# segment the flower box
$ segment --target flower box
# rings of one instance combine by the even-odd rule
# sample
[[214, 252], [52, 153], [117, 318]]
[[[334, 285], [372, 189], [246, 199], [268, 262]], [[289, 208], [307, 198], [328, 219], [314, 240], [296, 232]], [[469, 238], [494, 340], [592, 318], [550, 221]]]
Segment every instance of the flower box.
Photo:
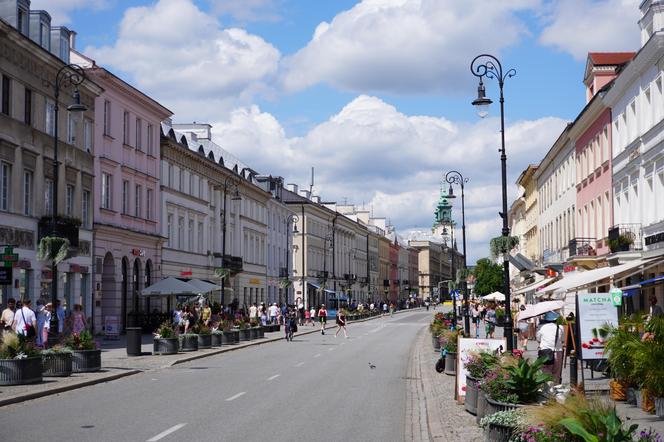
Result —
[[224, 345], [228, 345], [237, 344], [239, 341], [239, 331], [235, 330], [224, 330], [222, 336], [222, 346]]
[[511, 437], [513, 432], [513, 428], [508, 426], [501, 425], [496, 423], [489, 423], [487, 427], [484, 431], [485, 435], [485, 442], [508, 442]]
[[0, 385], [15, 385], [28, 384], [42, 382], [42, 360], [41, 356], [20, 359], [0, 359]]
[[239, 341], [249, 341], [251, 338], [251, 329], [247, 328], [243, 329], [240, 329], [239, 332]]
[[178, 351], [178, 338], [155, 338], [153, 342], [153, 354], [158, 355], [163, 355], [176, 354]]
[[655, 398], [655, 414], [660, 418], [664, 418], [664, 398]]
[[219, 331], [216, 331], [211, 333], [211, 343], [212, 347], [218, 347], [222, 346], [223, 332]]
[[250, 333], [250, 338], [248, 339], [253, 340], [258, 339], [259, 335], [258, 331], [258, 327], [252, 327], [249, 329]]
[[198, 349], [208, 349], [212, 347], [212, 338], [211, 334], [198, 334]]
[[91, 372], [95, 372], [101, 369], [101, 349], [94, 349], [92, 350], [73, 350], [72, 357], [72, 373]]
[[48, 354], [42, 353], [42, 374], [46, 377], [67, 377], [71, 375], [72, 371], [72, 352], [60, 352], [58, 353], [54, 353]]
[[478, 380], [466, 374], [466, 393], [464, 401], [464, 406], [467, 411], [475, 416], [477, 413], [478, 399], [479, 391], [478, 384]]
[[258, 338], [264, 338], [265, 330], [262, 326], [258, 326], [260, 327], [257, 327], [258, 333]]
[[486, 409], [488, 404], [487, 399], [486, 393], [485, 393], [479, 388], [478, 393], [476, 413], [476, 423], [480, 423], [481, 419], [486, 415]]
[[445, 357], [445, 374], [450, 375], [455, 375], [456, 373], [456, 353], [454, 352], [448, 352]]
[[485, 416], [492, 414], [499, 411], [506, 411], [521, 408], [524, 406], [520, 404], [507, 403], [496, 401], [491, 398], [487, 396], [486, 401], [487, 399], [487, 404], [485, 410]]
[[187, 352], [194, 351], [198, 350], [198, 335], [194, 334], [183, 334], [179, 336], [179, 341], [180, 351]]

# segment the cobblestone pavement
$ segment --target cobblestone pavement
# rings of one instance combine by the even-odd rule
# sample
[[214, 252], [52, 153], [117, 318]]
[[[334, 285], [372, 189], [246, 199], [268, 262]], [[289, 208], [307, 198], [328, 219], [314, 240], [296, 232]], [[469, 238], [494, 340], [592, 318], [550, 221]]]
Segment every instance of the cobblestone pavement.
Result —
[[407, 391], [406, 420], [404, 440], [420, 442], [424, 441], [479, 442], [484, 440], [482, 431], [475, 422], [474, 416], [465, 411], [463, 405], [459, 405], [454, 399], [454, 389], [455, 377], [437, 373], [434, 367], [440, 354], [432, 350], [430, 335], [427, 328], [423, 328], [418, 334], [411, 353], [407, 377], [408, 386]]

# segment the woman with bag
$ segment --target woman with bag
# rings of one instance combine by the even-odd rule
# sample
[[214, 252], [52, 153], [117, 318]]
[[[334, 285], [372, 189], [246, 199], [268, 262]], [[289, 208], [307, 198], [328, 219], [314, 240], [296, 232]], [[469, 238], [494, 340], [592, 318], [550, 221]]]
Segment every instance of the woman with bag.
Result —
[[336, 321], [337, 329], [335, 335], [335, 339], [342, 328], [346, 339], [348, 339], [348, 336], [346, 328], [346, 317], [345, 310], [341, 309], [337, 315], [336, 317]]
[[37, 319], [30, 307], [32, 303], [31, 299], [26, 299], [21, 307], [14, 317], [13, 328], [17, 334], [22, 335], [29, 339], [34, 340], [36, 336]]
[[82, 311], [82, 307], [79, 303], [74, 305], [74, 310], [71, 315], [72, 329], [72, 333], [77, 335], [87, 328], [87, 324], [84, 315]]
[[562, 338], [564, 332], [562, 326], [556, 324], [559, 315], [554, 312], [547, 312], [541, 321], [541, 326], [537, 333], [536, 338], [539, 343], [538, 354], [538, 358], [546, 358], [545, 364], [542, 368], [543, 372], [548, 373], [554, 376], [554, 380], [557, 380], [558, 374], [560, 372], [559, 367], [562, 361]]

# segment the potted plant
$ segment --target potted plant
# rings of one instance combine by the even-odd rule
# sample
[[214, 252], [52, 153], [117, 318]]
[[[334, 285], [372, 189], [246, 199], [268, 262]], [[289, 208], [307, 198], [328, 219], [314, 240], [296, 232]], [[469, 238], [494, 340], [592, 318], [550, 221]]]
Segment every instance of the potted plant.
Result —
[[652, 413], [657, 413], [659, 417], [664, 417], [664, 318], [660, 316], [655, 316], [650, 320], [646, 326], [644, 334], [638, 342], [634, 343], [630, 346], [633, 350], [631, 354], [634, 361], [634, 372], [635, 378], [639, 379], [642, 390], [642, 399], [641, 408], [645, 411]]
[[239, 330], [232, 328], [232, 322], [228, 321], [222, 321], [219, 327], [222, 331], [222, 338], [221, 345], [229, 345], [239, 343]]
[[629, 251], [630, 247], [634, 242], [633, 234], [629, 233], [625, 234], [621, 234], [616, 238], [609, 240], [609, 246], [611, 253], [621, 252], [625, 251]]
[[163, 355], [176, 354], [178, 351], [178, 339], [173, 327], [169, 321], [164, 321], [156, 331], [154, 335], [153, 354], [158, 355]]
[[482, 351], [469, 354], [464, 364], [467, 371], [466, 378], [466, 395], [464, 401], [464, 406], [466, 410], [475, 415], [477, 414], [477, 410], [479, 395], [479, 382], [489, 370], [497, 365], [499, 361], [499, 357], [491, 352]]
[[260, 322], [256, 319], [250, 319], [249, 323], [250, 331], [250, 340], [258, 339], [260, 336]]
[[624, 323], [616, 327], [609, 328], [607, 338], [605, 344], [605, 350], [609, 372], [613, 379], [609, 382], [611, 399], [618, 401], [626, 401], [628, 398], [628, 388], [633, 387], [634, 383], [634, 360], [633, 355], [634, 347], [639, 343], [639, 334], [632, 327]]
[[15, 333], [7, 331], [3, 336], [2, 342], [0, 345], [0, 385], [15, 385], [35, 383], [42, 381], [42, 361], [39, 349], [35, 347], [31, 341]]
[[195, 332], [197, 335], [198, 349], [208, 349], [212, 347], [212, 342], [211, 329], [204, 324], [204, 323], [199, 321], [195, 326]]
[[480, 422], [480, 427], [484, 430], [485, 436], [485, 441], [490, 442], [508, 442], [512, 436], [514, 431], [522, 424], [523, 416], [523, 410], [508, 410], [506, 411], [500, 411], [483, 417]]
[[90, 331], [85, 330], [78, 334], [72, 334], [67, 340], [65, 346], [72, 350], [72, 372], [74, 373], [99, 371], [101, 368], [101, 350], [97, 346]]
[[179, 350], [183, 352], [189, 352], [198, 350], [198, 334], [190, 332], [182, 334], [178, 335], [179, 345]]
[[51, 348], [42, 350], [41, 354], [42, 358], [42, 368], [43, 376], [48, 377], [66, 377], [70, 376], [72, 372], [73, 354], [72, 350], [61, 345], [56, 345]]
[[223, 329], [222, 325], [223, 321], [214, 326], [213, 327], [211, 333], [211, 343], [212, 347], [218, 347], [222, 346], [223, 334]]
[[234, 324], [238, 327], [239, 331], [239, 341], [249, 341], [251, 338], [250, 324], [246, 321], [243, 319], [236, 319]]

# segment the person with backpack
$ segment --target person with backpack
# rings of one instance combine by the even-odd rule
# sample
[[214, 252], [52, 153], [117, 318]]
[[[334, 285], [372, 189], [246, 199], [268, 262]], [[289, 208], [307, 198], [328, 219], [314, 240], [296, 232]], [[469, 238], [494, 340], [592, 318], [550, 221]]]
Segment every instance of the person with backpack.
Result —
[[26, 299], [15, 315], [12, 327], [17, 334], [25, 336], [26, 338], [34, 340], [36, 338], [37, 324], [36, 314], [30, 309], [32, 302], [30, 299]]

